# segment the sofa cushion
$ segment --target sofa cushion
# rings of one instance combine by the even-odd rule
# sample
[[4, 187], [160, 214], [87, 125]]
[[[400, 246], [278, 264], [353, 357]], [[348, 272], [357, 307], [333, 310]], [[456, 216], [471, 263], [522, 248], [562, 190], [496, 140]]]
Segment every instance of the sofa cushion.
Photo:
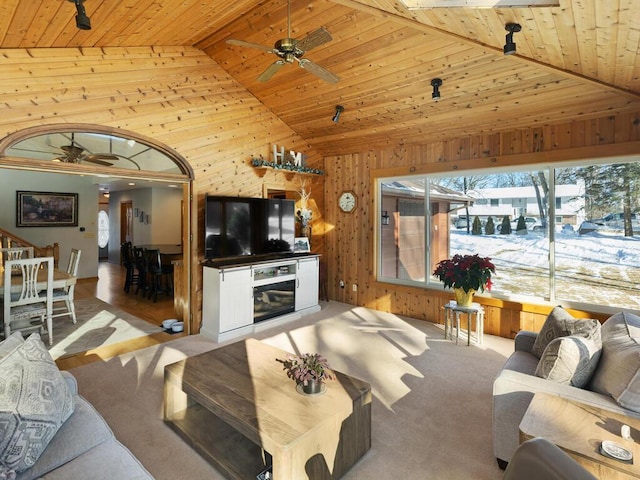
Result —
[[577, 334], [584, 336], [589, 336], [599, 323], [597, 320], [583, 319], [576, 319], [560, 306], [556, 306], [548, 316], [535, 341], [531, 351], [536, 357], [540, 358], [548, 344], [556, 338]]
[[114, 437], [108, 441], [104, 442], [89, 450], [80, 456], [41, 477], [42, 480], [61, 480], [80, 479], [103, 480], [154, 480], [154, 478], [131, 452]]
[[0, 343], [0, 360], [10, 354], [24, 343], [24, 339], [20, 331], [18, 331], [13, 333], [7, 338]]
[[612, 396], [620, 406], [640, 413], [640, 317], [627, 312], [620, 312], [610, 317], [602, 326], [602, 352], [598, 367], [591, 381], [590, 389], [600, 393]]
[[0, 473], [9, 476], [14, 472], [20, 472], [32, 466], [38, 459], [60, 427], [73, 412], [74, 404], [66, 382], [40, 338], [40, 334], [34, 333], [16, 348], [0, 359], [0, 423], [3, 428], [3, 434], [0, 440]]
[[544, 351], [535, 371], [535, 375], [558, 383], [566, 384], [580, 388], [584, 388], [591, 378], [598, 364], [602, 348], [600, 329], [600, 323], [591, 335], [586, 337], [579, 335], [572, 335], [556, 338], [550, 342]]
[[[89, 402], [79, 395], [74, 395], [75, 408], [73, 413], [69, 418], [60, 428], [38, 460], [31, 468], [18, 474], [16, 480], [32, 480], [47, 476], [51, 472], [83, 455], [90, 450], [103, 443], [108, 442], [114, 439], [113, 433], [103, 418]], [[79, 477], [67, 477], [71, 478], [81, 478]]]

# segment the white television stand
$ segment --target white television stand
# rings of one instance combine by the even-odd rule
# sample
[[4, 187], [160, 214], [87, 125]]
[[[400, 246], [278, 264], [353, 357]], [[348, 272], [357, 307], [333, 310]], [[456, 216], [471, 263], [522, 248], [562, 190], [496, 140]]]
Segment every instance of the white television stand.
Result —
[[[310, 254], [277, 260], [232, 263], [221, 266], [203, 266], [203, 300], [201, 334], [219, 342], [298, 319], [305, 315], [320, 311], [318, 301], [319, 279], [319, 256]], [[258, 321], [253, 321], [261, 315], [257, 310], [261, 304], [259, 299], [254, 298], [254, 292], [259, 292], [272, 285], [286, 285], [288, 289], [276, 289], [272, 293], [291, 298], [287, 313], [275, 313], [273, 317]]]

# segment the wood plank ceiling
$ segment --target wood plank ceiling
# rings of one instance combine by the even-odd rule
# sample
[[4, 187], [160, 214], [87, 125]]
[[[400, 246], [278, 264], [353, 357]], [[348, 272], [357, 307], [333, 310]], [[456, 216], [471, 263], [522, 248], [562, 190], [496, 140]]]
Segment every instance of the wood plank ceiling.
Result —
[[[269, 46], [287, 35], [287, 0], [236, 0], [232, 2], [193, 0], [87, 0], [85, 7], [93, 27], [88, 32], [75, 28], [75, 6], [67, 0], [32, 1], [4, 0], [0, 4], [0, 48], [190, 46], [202, 49], [313, 147], [325, 155], [341, 154], [376, 147], [416, 144], [525, 127], [541, 126], [640, 110], [640, 7], [637, 0], [560, 0], [560, 7], [508, 8], [493, 9], [447, 8], [408, 11], [398, 0], [291, 0], [292, 37], [299, 38], [323, 26], [333, 35], [333, 40], [308, 52], [306, 57], [342, 78], [339, 83], [328, 84], [295, 65], [285, 65], [268, 83], [255, 80], [278, 57], [262, 50], [226, 44], [225, 39], [234, 38]], [[522, 31], [514, 34], [518, 55], [503, 56], [506, 23], [521, 23]], [[433, 102], [431, 80], [442, 78], [441, 101]], [[338, 124], [330, 121], [338, 104], [346, 108]]]

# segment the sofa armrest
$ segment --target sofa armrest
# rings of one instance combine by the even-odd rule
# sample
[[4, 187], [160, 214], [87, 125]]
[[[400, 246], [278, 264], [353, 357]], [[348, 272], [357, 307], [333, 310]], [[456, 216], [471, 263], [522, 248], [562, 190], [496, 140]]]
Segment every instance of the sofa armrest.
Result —
[[503, 476], [503, 480], [534, 480], [542, 478], [549, 480], [598, 480], [595, 477], [570, 456], [554, 444], [543, 438], [535, 438], [522, 443], [516, 451]]
[[77, 382], [75, 378], [72, 374], [68, 372], [63, 370], [61, 373], [66, 382], [69, 389], [72, 395], [77, 395], [78, 393], [78, 387]]
[[534, 332], [524, 330], [520, 330], [516, 335], [514, 341], [514, 350], [517, 351], [531, 352], [536, 339], [538, 334]]

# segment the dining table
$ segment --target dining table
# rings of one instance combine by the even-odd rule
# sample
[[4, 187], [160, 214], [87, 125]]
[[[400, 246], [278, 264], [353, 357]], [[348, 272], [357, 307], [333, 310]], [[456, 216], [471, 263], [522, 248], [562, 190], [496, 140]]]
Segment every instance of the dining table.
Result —
[[162, 261], [163, 265], [171, 264], [175, 260], [181, 260], [183, 253], [183, 246], [179, 244], [143, 244], [141, 245], [135, 245], [134, 248], [139, 248], [143, 250], [158, 250], [160, 254]]
[[183, 250], [182, 245], [178, 244], [143, 244], [141, 245], [134, 245], [135, 248], [140, 248], [146, 250], [159, 250], [161, 255], [182, 255]]
[[[64, 288], [77, 283], [77, 277], [70, 274], [63, 270], [55, 268], [53, 275], [53, 288]], [[47, 283], [47, 273], [44, 269], [38, 273], [37, 289], [44, 290], [47, 288], [46, 281]], [[12, 291], [20, 292], [20, 286], [22, 282], [22, 278], [20, 274], [11, 276]], [[0, 301], [3, 297], [4, 299], [5, 281], [4, 267], [0, 267]]]

